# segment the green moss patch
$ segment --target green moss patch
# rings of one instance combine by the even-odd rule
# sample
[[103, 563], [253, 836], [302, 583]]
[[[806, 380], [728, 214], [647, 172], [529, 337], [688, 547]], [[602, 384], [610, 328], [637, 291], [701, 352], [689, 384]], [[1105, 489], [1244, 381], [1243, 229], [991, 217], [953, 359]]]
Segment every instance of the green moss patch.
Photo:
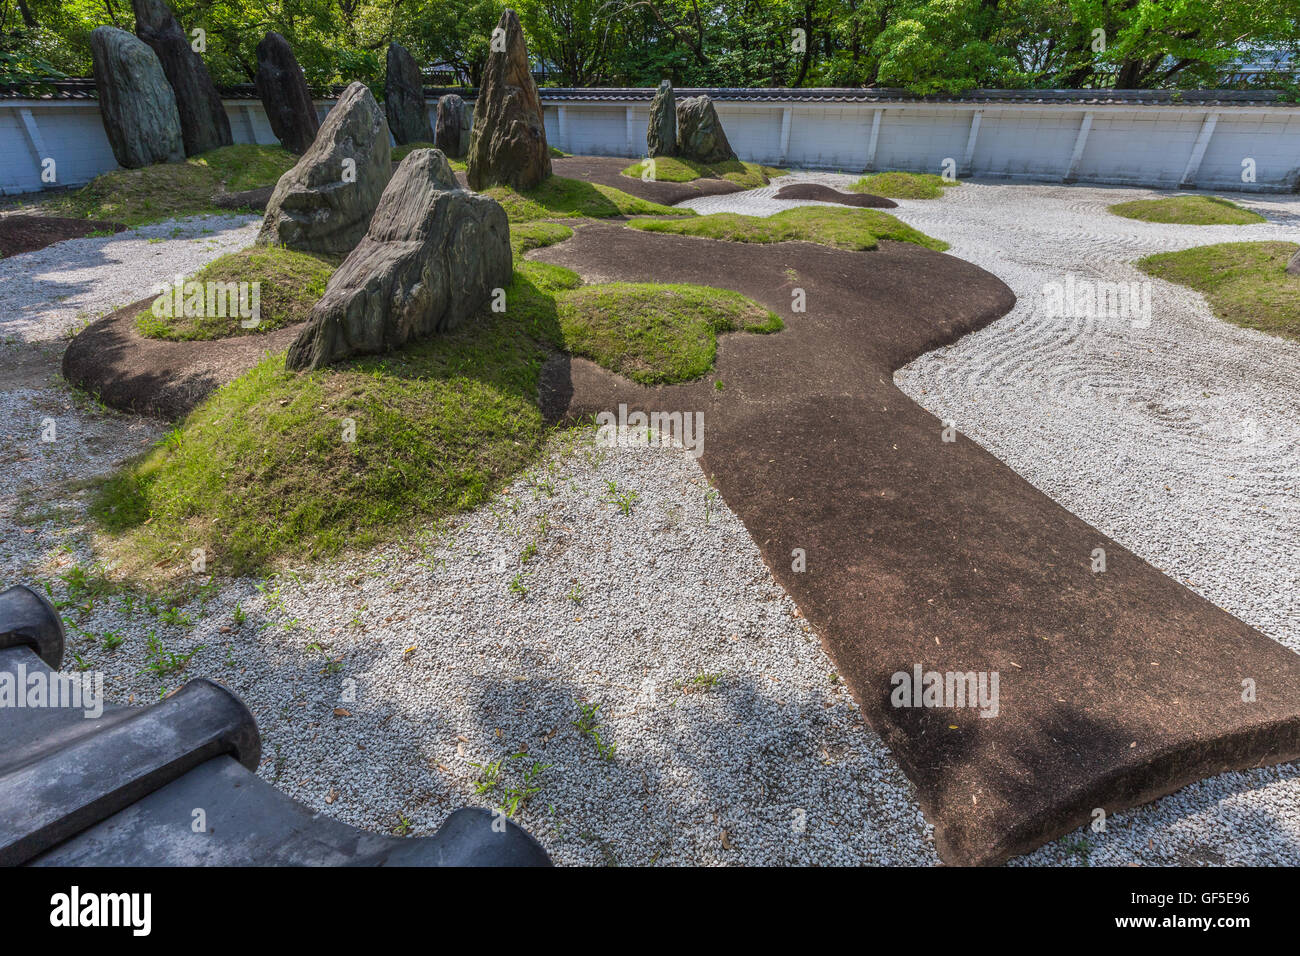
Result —
[[717, 213], [680, 221], [648, 219], [632, 221], [628, 225], [642, 230], [740, 242], [770, 243], [786, 241], [809, 241], [837, 248], [862, 251], [876, 248], [880, 239], [909, 242], [939, 251], [949, 248], [946, 243], [928, 236], [906, 225], [894, 217], [878, 210], [808, 206], [789, 209], [768, 217], [754, 217], [731, 213]]
[[1139, 200], [1111, 205], [1109, 209], [1112, 213], [1127, 218], [1156, 223], [1199, 225], [1227, 224], [1236, 225], [1266, 222], [1265, 217], [1220, 197], [1195, 195], [1197, 196], [1180, 196], [1149, 200]]
[[612, 187], [552, 175], [536, 188], [521, 192], [503, 186], [491, 187], [484, 192], [502, 204], [511, 222], [523, 222], [541, 219], [586, 217], [601, 218], [642, 215], [694, 216], [693, 211], [674, 208], [640, 199]]
[[[185, 307], [177, 314], [173, 295], [169, 291], [156, 311], [153, 306], [137, 315], [136, 328], [147, 337], [172, 340], [215, 339], [238, 335], [264, 333], [306, 320], [314, 304], [319, 300], [339, 261], [330, 258], [269, 246], [255, 246], [219, 257], [185, 281], [199, 283], [200, 298], [194, 303], [182, 292]], [[255, 320], [248, 316], [248, 307], [256, 304], [258, 313]]]
[[891, 171], [866, 175], [848, 187], [849, 191], [871, 194], [889, 198], [920, 199], [932, 199], [941, 197], [945, 189], [956, 187], [961, 183], [935, 174]]
[[592, 359], [605, 367], [646, 385], [685, 381], [703, 376], [713, 367], [719, 333], [737, 331], [768, 333], [782, 329], [782, 319], [739, 293], [698, 286], [614, 283], [577, 289], [559, 299], [559, 320], [567, 352]]
[[1287, 262], [1300, 246], [1288, 242], [1246, 242], [1217, 244], [1148, 256], [1136, 263], [1140, 269], [1150, 275], [1187, 286], [1204, 294], [1215, 314], [1228, 322], [1295, 340], [1300, 340], [1300, 277], [1285, 273]]
[[213, 206], [211, 197], [220, 192], [239, 192], [275, 184], [283, 173], [294, 166], [299, 158], [278, 146], [235, 145], [214, 150], [178, 163], [161, 163], [133, 170], [119, 170], [103, 174], [81, 189], [44, 202], [41, 209], [49, 215], [117, 222], [132, 226], [173, 218], [207, 213], [230, 214], [231, 210]]
[[652, 180], [664, 182], [688, 182], [703, 178], [714, 178], [727, 180], [748, 189], [767, 185], [771, 178], [785, 174], [784, 170], [736, 160], [713, 164], [706, 164], [678, 157], [658, 157], [639, 161], [622, 170], [621, 174], [633, 178], [640, 178], [649, 166], [652, 170]]

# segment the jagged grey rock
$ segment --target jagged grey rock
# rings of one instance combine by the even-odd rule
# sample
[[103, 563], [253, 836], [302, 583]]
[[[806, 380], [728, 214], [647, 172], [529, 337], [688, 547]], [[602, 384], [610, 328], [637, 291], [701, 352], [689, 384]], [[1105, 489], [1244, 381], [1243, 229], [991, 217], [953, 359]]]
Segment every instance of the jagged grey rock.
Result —
[[320, 129], [320, 121], [302, 70], [286, 39], [273, 30], [257, 45], [256, 54], [258, 67], [255, 77], [255, 88], [263, 104], [272, 130], [285, 148], [301, 156], [310, 147]]
[[468, 108], [461, 96], [455, 94], [447, 94], [438, 99], [435, 144], [447, 157], [458, 158], [463, 157], [468, 150], [470, 127]]
[[180, 119], [173, 90], [155, 53], [143, 42], [125, 31], [103, 25], [92, 32], [90, 40], [94, 73], [102, 122], [117, 162], [125, 168], [137, 168], [158, 162], [178, 161], [184, 158]]
[[675, 95], [670, 80], [664, 79], [659, 85], [652, 102], [647, 133], [647, 156], [652, 157], [676, 155], [677, 150], [677, 127]]
[[444, 155], [437, 149], [416, 149], [401, 162], [382, 198], [366, 235], [331, 278], [308, 323], [290, 348], [285, 366], [298, 370], [313, 370], [354, 355], [379, 353], [459, 326], [485, 306], [495, 289], [505, 289], [511, 278], [512, 262], [507, 215], [501, 205], [491, 198], [460, 189]]
[[1300, 276], [1300, 249], [1289, 259], [1286, 269], [1287, 274]]
[[233, 144], [229, 120], [220, 97], [199, 54], [192, 49], [190, 38], [185, 34], [165, 0], [133, 0], [137, 36], [154, 51], [173, 90], [179, 114], [183, 144], [187, 157]]
[[677, 148], [679, 156], [705, 163], [717, 163], [737, 158], [728, 141], [712, 101], [706, 94], [685, 99], [676, 104]]
[[528, 55], [522, 28], [514, 10], [505, 9], [493, 34], [503, 41], [489, 56], [475, 106], [475, 118], [470, 141], [467, 178], [471, 189], [481, 190], [494, 185], [505, 185], [518, 190], [533, 188], [551, 175], [552, 167], [537, 87], [529, 69]]
[[433, 131], [430, 125], [420, 70], [412, 55], [402, 46], [394, 42], [388, 46], [386, 65], [385, 92], [385, 109], [389, 127], [397, 144], [426, 143], [433, 141]]
[[338, 255], [349, 254], [365, 234], [381, 197], [392, 176], [391, 151], [386, 122], [377, 102], [363, 83], [352, 82], [325, 119], [313, 143], [296, 164], [281, 177], [270, 200], [258, 239], [259, 244], [280, 244], [296, 250]]

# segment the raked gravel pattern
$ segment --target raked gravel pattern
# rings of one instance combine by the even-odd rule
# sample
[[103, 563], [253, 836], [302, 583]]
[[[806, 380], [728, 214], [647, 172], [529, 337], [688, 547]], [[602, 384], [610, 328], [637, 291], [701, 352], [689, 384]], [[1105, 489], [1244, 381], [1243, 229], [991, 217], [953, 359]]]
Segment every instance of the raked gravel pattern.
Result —
[[[113, 699], [145, 703], [196, 675], [220, 679], [248, 701], [264, 734], [263, 777], [312, 807], [358, 826], [426, 835], [461, 804], [498, 805], [503, 788], [520, 788], [532, 763], [545, 766], [519, 818], [562, 864], [937, 863], [911, 788], [875, 734], [864, 725], [814, 635], [764, 567], [747, 532], [681, 450], [596, 447], [587, 433], [515, 482], [487, 507], [398, 545], [264, 579], [217, 580], [174, 621], [120, 596], [105, 597], [84, 612], [69, 610], [69, 649], [104, 674]], [[7, 326], [0, 356], [1, 449], [15, 465], [0, 481], [0, 582], [50, 580], [56, 597], [68, 596], [61, 577], [96, 560], [86, 541], [82, 492], [56, 483], [102, 474], [161, 435], [163, 423], [99, 409], [58, 384], [58, 335], [254, 238], [249, 219], [149, 226], [150, 233], [69, 242], [0, 264], [0, 288], [11, 289], [35, 265], [43, 276], [9, 300], [23, 323]], [[1300, 863], [1300, 770], [1289, 766], [1216, 777], [1133, 813], [1112, 815], [1106, 833], [1078, 832], [1015, 863]], [[610, 760], [574, 725], [581, 704], [597, 704]], [[151, 672], [150, 633], [166, 654], [192, 655], [184, 671], [160, 678]], [[904, 202], [900, 217], [954, 242], [954, 253], [982, 261], [937, 224], [927, 228]], [[962, 411], [961, 426], [1036, 481]], [[1068, 200], [1045, 197], [1033, 207], [1061, 213], [1083, 190], [1063, 190]], [[500, 784], [481, 793], [482, 768], [504, 759]], [[54, 417], [60, 439], [40, 443], [40, 425]], [[1012, 187], [993, 203], [1014, 207], [1027, 187]], [[799, 177], [841, 185], [851, 178], [809, 173]], [[626, 514], [615, 498], [629, 489], [639, 495]], [[1145, 192], [1095, 190], [1116, 202]], [[998, 254], [987, 229], [979, 255]], [[103, 647], [110, 633], [126, 638], [114, 652]], [[739, 203], [765, 198], [757, 191], [726, 198]], [[980, 262], [1014, 285], [1004, 268]], [[1142, 554], [1139, 543], [1106, 529]]]
[[137, 227], [115, 235], [62, 242], [28, 254], [0, 259], [0, 300], [5, 306], [0, 315], [0, 341], [46, 341], [79, 330], [90, 321], [149, 295], [155, 283], [171, 283], [176, 275], [187, 275], [219, 255], [251, 245], [260, 224], [260, 217], [207, 215]]

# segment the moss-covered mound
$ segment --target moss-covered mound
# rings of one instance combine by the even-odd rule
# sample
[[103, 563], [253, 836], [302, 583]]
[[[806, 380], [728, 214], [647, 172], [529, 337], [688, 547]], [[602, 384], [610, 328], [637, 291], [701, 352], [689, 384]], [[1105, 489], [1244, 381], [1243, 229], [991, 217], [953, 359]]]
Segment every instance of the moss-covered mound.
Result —
[[1157, 223], [1197, 225], [1239, 225], [1265, 222], [1265, 217], [1220, 197], [1195, 195], [1170, 197], [1150, 200], [1139, 200], [1115, 204], [1109, 207], [1111, 212], [1122, 217]]
[[176, 309], [176, 297], [170, 290], [136, 318], [137, 329], [148, 337], [173, 340], [217, 339], [235, 335], [264, 333], [306, 320], [314, 304], [321, 298], [338, 260], [279, 247], [255, 246], [219, 257], [187, 279], [180, 292], [181, 308]]
[[502, 186], [489, 188], [484, 193], [500, 202], [505, 209], [511, 222], [527, 222], [541, 219], [590, 217], [597, 218], [643, 215], [666, 216], [694, 216], [693, 210], [674, 208], [640, 199], [612, 187], [558, 176], [551, 176], [536, 188], [521, 192]]
[[192, 548], [205, 548], [209, 567], [222, 574], [247, 572], [280, 558], [325, 555], [393, 539], [444, 515], [478, 505], [538, 456], [549, 431], [537, 404], [542, 365], [556, 350], [580, 354], [641, 381], [675, 382], [703, 375], [713, 366], [717, 334], [728, 330], [773, 331], [781, 327], [778, 317], [736, 293], [692, 286], [614, 285], [582, 287], [578, 276], [566, 268], [524, 260], [526, 250], [564, 240], [573, 232], [561, 224], [538, 222], [511, 226], [517, 268], [502, 313], [488, 310], [456, 332], [395, 352], [303, 375], [285, 371], [283, 354], [273, 355], [211, 396], [150, 453], [101, 485], [93, 507], [108, 550], [127, 572], [153, 577], [166, 567], [187, 567]]
[[1286, 273], [1287, 263], [1299, 247], [1290, 242], [1246, 242], [1217, 244], [1148, 256], [1138, 262], [1138, 267], [1150, 275], [1184, 285], [1203, 293], [1217, 316], [1235, 324], [1292, 339], [1300, 339], [1300, 277]]
[[221, 192], [234, 193], [275, 185], [279, 178], [297, 162], [298, 157], [278, 146], [234, 145], [213, 150], [178, 163], [163, 163], [132, 170], [118, 170], [100, 175], [80, 190], [46, 201], [41, 208], [50, 215], [118, 222], [131, 226], [202, 213], [230, 214], [231, 210], [215, 207], [213, 196]]
[[639, 219], [628, 224], [635, 228], [649, 231], [741, 242], [768, 243], [787, 241], [808, 241], [839, 248], [859, 251], [874, 249], [880, 240], [910, 242], [939, 251], [949, 248], [946, 243], [925, 235], [888, 214], [876, 210], [803, 205], [766, 217], [756, 217], [730, 213], [718, 213], [682, 220]]
[[959, 182], [932, 173], [917, 173], [898, 171], [889, 171], [865, 176], [847, 188], [852, 192], [861, 192], [894, 199], [933, 199], [941, 197], [946, 189], [960, 186]]
[[688, 182], [703, 178], [716, 178], [735, 183], [746, 189], [767, 185], [771, 179], [785, 174], [784, 170], [736, 160], [713, 164], [707, 164], [678, 157], [657, 157], [638, 161], [622, 170], [623, 175], [634, 178], [641, 178], [649, 165], [653, 181], [670, 182]]

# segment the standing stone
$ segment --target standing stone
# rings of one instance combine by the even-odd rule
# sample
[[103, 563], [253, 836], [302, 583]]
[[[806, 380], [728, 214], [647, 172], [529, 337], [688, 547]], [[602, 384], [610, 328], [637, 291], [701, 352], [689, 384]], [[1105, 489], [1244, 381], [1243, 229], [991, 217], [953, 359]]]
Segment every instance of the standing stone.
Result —
[[316, 369], [353, 355], [377, 353], [456, 328], [484, 307], [497, 289], [504, 289], [511, 279], [512, 265], [508, 220], [504, 209], [493, 199], [460, 189], [443, 154], [435, 149], [415, 149], [402, 161], [381, 199], [366, 235], [331, 278], [302, 332], [290, 348], [285, 366], [299, 370]]
[[256, 48], [258, 68], [255, 77], [255, 88], [262, 102], [272, 130], [286, 149], [300, 155], [310, 147], [320, 128], [319, 118], [302, 70], [287, 41], [278, 32], [269, 32]]
[[144, 43], [125, 31], [104, 25], [93, 31], [90, 38], [94, 74], [102, 122], [117, 162], [125, 168], [137, 168], [158, 162], [179, 161], [184, 158], [180, 119], [173, 91], [155, 53]]
[[551, 162], [537, 87], [529, 69], [528, 54], [522, 29], [515, 11], [505, 9], [493, 34], [492, 46], [478, 94], [468, 156], [468, 181], [471, 189], [480, 190], [499, 184], [520, 190], [532, 189], [552, 174]]
[[281, 177], [270, 200], [257, 242], [263, 245], [282, 245], [295, 250], [336, 255], [348, 254], [364, 236], [381, 197], [392, 176], [390, 143], [383, 113], [364, 83], [352, 82], [326, 117], [314, 142], [295, 165]]
[[221, 99], [200, 56], [191, 47], [189, 37], [184, 33], [165, 0], [133, 0], [137, 34], [156, 54], [173, 89], [180, 118], [185, 155], [192, 156], [233, 143], [229, 120]]
[[387, 53], [385, 89], [385, 108], [389, 127], [397, 145], [433, 142], [433, 132], [430, 126], [420, 70], [411, 54], [402, 46], [394, 42], [389, 45]]
[[673, 156], [677, 150], [677, 125], [675, 95], [670, 80], [664, 79], [659, 85], [652, 102], [647, 133], [647, 153], [648, 157]]
[[1289, 259], [1286, 269], [1286, 273], [1293, 275], [1300, 276], [1300, 249]]
[[435, 145], [447, 156], [454, 158], [462, 158], [467, 151], [469, 139], [469, 124], [465, 122], [467, 111], [463, 98], [456, 94], [448, 94], [441, 97], [438, 102]]
[[677, 140], [678, 154], [686, 158], [710, 164], [733, 160], [737, 158], [728, 141], [710, 96], [702, 95], [681, 100], [676, 106]]

